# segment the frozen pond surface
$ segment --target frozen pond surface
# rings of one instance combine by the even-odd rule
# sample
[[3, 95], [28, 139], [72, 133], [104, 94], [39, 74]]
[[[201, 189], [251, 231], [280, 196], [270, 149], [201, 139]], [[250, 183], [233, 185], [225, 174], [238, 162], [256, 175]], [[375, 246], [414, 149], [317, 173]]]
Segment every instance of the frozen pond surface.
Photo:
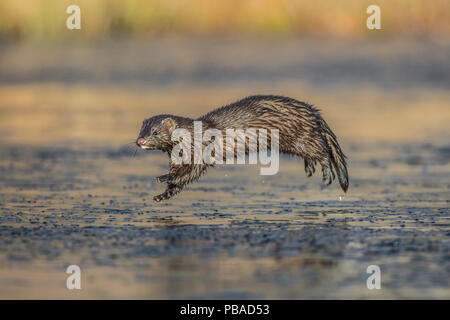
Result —
[[[70, 49], [61, 45], [56, 51], [39, 45], [31, 57], [29, 48], [9, 45], [1, 57], [0, 103], [0, 298], [357, 298], [450, 298], [450, 158], [448, 45], [413, 42], [330, 44], [308, 42], [303, 45], [294, 42], [280, 43], [276, 50], [266, 43], [242, 44], [231, 42], [173, 42], [146, 45], [126, 42]], [[153, 179], [167, 170], [167, 157], [158, 152], [134, 151], [131, 141], [135, 139], [143, 118], [160, 113], [171, 113], [193, 117], [246, 95], [258, 93], [277, 93], [316, 103], [337, 135], [349, 159], [350, 189], [344, 196], [335, 182], [328, 188], [321, 187], [320, 174], [306, 179], [302, 161], [287, 157], [281, 157], [280, 172], [274, 176], [260, 176], [256, 166], [224, 166], [213, 170], [170, 201], [156, 204], [150, 199], [164, 188]], [[65, 268], [74, 263], [82, 269], [82, 291], [70, 291], [65, 288]], [[380, 265], [382, 290], [367, 290], [368, 265]], [[64, 52], [73, 58], [63, 63]]]

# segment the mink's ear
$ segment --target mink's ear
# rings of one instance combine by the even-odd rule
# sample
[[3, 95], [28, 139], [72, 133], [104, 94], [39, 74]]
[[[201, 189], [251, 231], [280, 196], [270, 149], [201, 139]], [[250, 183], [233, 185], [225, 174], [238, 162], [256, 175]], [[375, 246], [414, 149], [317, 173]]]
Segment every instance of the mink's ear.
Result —
[[170, 118], [166, 118], [161, 121], [162, 125], [166, 128], [167, 128], [170, 133], [171, 133], [176, 129], [177, 125], [177, 124], [174, 119]]

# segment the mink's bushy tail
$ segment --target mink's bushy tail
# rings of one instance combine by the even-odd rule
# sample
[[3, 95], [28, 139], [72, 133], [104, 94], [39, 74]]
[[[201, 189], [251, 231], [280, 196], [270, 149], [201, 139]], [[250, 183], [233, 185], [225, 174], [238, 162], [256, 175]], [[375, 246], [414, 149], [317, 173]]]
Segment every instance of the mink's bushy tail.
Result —
[[349, 181], [346, 161], [346, 157], [342, 151], [335, 135], [331, 130], [326, 123], [324, 123], [325, 129], [325, 134], [328, 144], [330, 148], [330, 159], [333, 166], [337, 174], [340, 185], [343, 191], [346, 192], [349, 185]]

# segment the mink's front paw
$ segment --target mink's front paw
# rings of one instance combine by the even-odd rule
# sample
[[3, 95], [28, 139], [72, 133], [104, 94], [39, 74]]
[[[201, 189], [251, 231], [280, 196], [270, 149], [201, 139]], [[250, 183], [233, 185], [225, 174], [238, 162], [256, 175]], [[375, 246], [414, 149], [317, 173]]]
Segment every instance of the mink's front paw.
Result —
[[163, 200], [166, 200], [172, 197], [173, 193], [171, 190], [166, 190], [165, 192], [161, 194], [154, 197], [153, 198], [154, 201], [159, 202]]
[[163, 200], [167, 199], [165, 195], [165, 193], [158, 195], [153, 197], [153, 200], [157, 202], [159, 202]]

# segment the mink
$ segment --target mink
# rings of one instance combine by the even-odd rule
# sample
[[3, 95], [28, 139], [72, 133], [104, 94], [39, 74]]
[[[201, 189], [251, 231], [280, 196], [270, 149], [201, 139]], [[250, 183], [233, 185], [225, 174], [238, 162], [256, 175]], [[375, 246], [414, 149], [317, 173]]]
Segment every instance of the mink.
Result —
[[[194, 121], [202, 121], [203, 130], [211, 128], [217, 129], [225, 133], [226, 129], [278, 129], [279, 135], [279, 152], [300, 157], [304, 160], [304, 168], [308, 178], [314, 174], [316, 165], [320, 164], [325, 185], [331, 184], [336, 175], [343, 192], [347, 191], [349, 184], [346, 157], [341, 149], [336, 136], [325, 121], [317, 108], [310, 104], [286, 97], [271, 95], [258, 95], [245, 98], [212, 111], [196, 119], [177, 116], [167, 114], [159, 115], [144, 120], [136, 143], [138, 147], [148, 150], [160, 150], [167, 153], [171, 159], [172, 150], [177, 142], [171, 139], [174, 129], [183, 128], [194, 134]], [[203, 175], [212, 164], [176, 164], [171, 161], [168, 174], [157, 177], [156, 181], [168, 184], [166, 190], [152, 199], [157, 201], [168, 199], [178, 193], [188, 184]], [[266, 148], [270, 149], [270, 134]], [[249, 153], [247, 144], [244, 152]]]

